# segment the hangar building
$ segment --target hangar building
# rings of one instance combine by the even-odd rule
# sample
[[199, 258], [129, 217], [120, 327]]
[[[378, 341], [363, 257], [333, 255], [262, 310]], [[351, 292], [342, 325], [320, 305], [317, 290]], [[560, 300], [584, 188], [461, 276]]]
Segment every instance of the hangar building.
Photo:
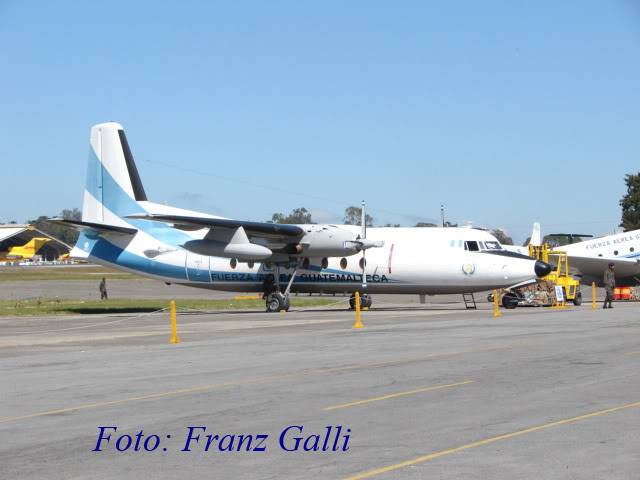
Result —
[[64, 243], [37, 229], [31, 225], [7, 224], [0, 224], [0, 262], [41, 261], [53, 261], [57, 260], [62, 256], [69, 253], [70, 247]]

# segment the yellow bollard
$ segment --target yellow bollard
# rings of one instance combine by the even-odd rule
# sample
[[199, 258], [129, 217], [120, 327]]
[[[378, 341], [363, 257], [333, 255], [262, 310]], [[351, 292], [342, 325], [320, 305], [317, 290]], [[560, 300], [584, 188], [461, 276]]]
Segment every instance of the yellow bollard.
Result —
[[171, 300], [170, 303], [171, 330], [171, 334], [170, 343], [172, 344], [176, 344], [180, 342], [180, 340], [177, 334], [176, 306], [175, 300]]
[[597, 309], [596, 302], [596, 283], [594, 282], [592, 282], [592, 308], [593, 310]]
[[354, 329], [359, 329], [364, 327], [364, 326], [361, 321], [360, 297], [359, 291], [355, 291], [355, 299], [356, 319], [355, 323], [353, 326]]
[[499, 308], [498, 292], [495, 288], [494, 290], [493, 295], [493, 314], [494, 318], [500, 317], [501, 315], [500, 306]]

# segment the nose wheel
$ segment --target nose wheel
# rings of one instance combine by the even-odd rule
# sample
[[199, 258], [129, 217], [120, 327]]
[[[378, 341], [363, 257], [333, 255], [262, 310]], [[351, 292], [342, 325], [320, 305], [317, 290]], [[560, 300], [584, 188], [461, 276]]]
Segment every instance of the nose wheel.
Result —
[[[366, 294], [361, 294], [360, 297], [360, 307], [363, 308], [370, 308], [372, 305], [372, 298], [370, 295]], [[355, 299], [355, 295], [351, 295], [349, 302], [350, 308], [352, 310], [356, 308]]]

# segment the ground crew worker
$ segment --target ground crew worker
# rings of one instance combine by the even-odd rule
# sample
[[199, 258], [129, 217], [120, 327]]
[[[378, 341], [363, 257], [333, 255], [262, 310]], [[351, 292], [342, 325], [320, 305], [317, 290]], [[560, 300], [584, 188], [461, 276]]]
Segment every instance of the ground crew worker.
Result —
[[101, 297], [101, 300], [106, 300], [108, 299], [108, 295], [106, 285], [106, 279], [103, 277], [99, 285], [99, 289]]
[[609, 263], [608, 267], [604, 274], [604, 284], [606, 291], [606, 295], [604, 303], [603, 308], [613, 308], [612, 304], [613, 296], [613, 291], [615, 287], [614, 263]]
[[269, 274], [265, 276], [263, 283], [263, 297], [261, 298], [265, 299], [270, 295], [276, 291], [277, 291], [277, 286], [275, 283], [275, 278], [273, 274]]

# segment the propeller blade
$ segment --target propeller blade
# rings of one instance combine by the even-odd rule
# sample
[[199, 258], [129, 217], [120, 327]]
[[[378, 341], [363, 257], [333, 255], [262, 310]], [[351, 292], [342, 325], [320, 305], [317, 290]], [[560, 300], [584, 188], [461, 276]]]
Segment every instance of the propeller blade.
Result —
[[[361, 240], [366, 243], [366, 205], [363, 199], [361, 206]], [[366, 281], [366, 277], [365, 273], [366, 265], [366, 257], [365, 250], [363, 247], [362, 254], [362, 286], [364, 290], [367, 286]]]
[[366, 259], [365, 250], [363, 250], [362, 253], [362, 286], [364, 290], [367, 287], [365, 271], [366, 267]]
[[363, 199], [361, 206], [361, 238], [365, 239], [366, 237], [366, 212], [365, 208], [366, 206], [364, 201]]

